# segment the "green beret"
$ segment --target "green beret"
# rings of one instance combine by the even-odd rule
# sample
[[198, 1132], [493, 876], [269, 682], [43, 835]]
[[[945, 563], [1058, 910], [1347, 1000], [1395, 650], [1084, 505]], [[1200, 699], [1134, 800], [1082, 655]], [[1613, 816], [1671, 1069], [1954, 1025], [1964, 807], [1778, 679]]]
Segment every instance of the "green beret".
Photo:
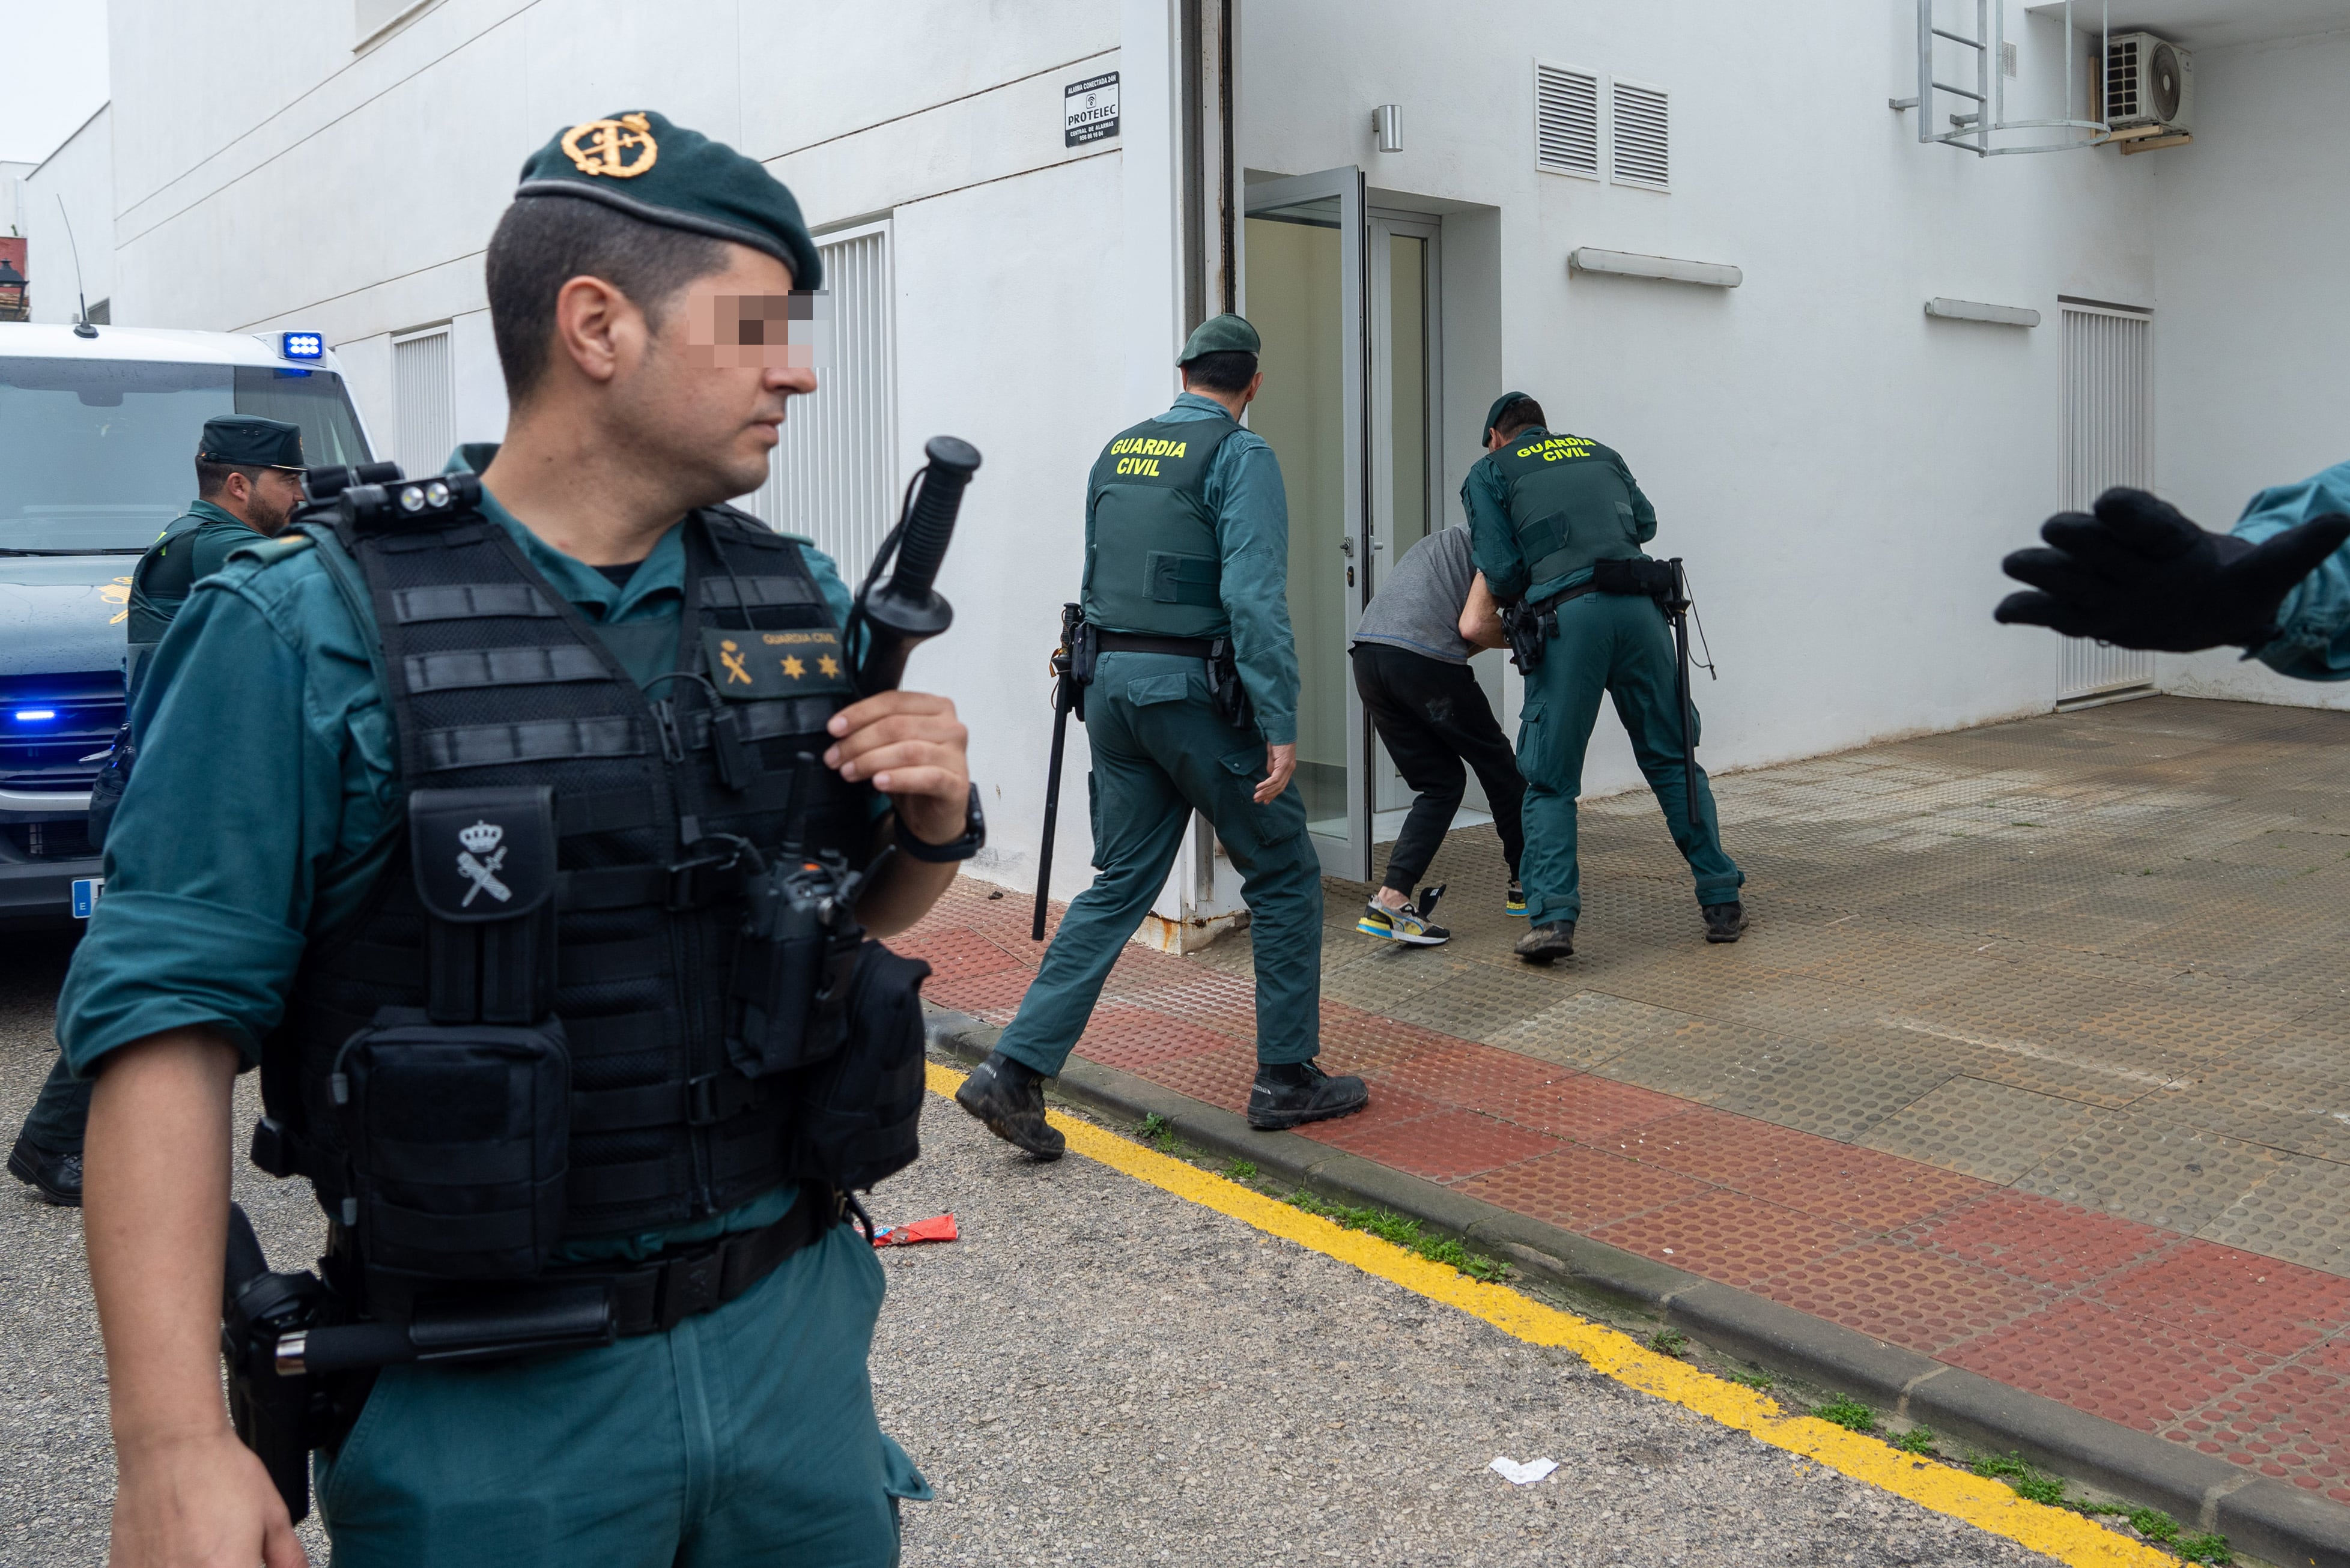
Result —
[[272, 467], [299, 471], [305, 468], [298, 425], [253, 415], [229, 415], [212, 418], [203, 426], [197, 458], [199, 462], [244, 467]]
[[593, 200], [645, 222], [744, 244], [774, 256], [790, 267], [795, 290], [821, 286], [821, 261], [792, 192], [756, 161], [698, 132], [675, 126], [659, 112], [628, 111], [567, 127], [525, 162], [515, 197], [570, 196]]
[[1520, 391], [1508, 391], [1498, 398], [1489, 409], [1481, 435], [1481, 441], [1490, 440], [1495, 426], [1503, 410], [1513, 402], [1530, 398], [1530, 394]]
[[1240, 315], [1227, 313], [1211, 317], [1194, 329], [1186, 341], [1177, 361], [1179, 367], [1207, 354], [1220, 352], [1261, 353], [1262, 342], [1256, 329]]

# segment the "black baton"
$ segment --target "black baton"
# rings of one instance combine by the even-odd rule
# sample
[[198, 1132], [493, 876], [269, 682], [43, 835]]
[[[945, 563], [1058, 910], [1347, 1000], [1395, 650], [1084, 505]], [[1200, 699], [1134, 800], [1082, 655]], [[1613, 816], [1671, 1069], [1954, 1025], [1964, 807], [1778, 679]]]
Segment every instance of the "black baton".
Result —
[[1695, 760], [1695, 725], [1688, 641], [1687, 614], [1690, 602], [1687, 591], [1681, 558], [1674, 557], [1669, 563], [1672, 575], [1672, 597], [1667, 605], [1672, 622], [1678, 659], [1677, 687], [1684, 746], [1685, 794], [1689, 822], [1692, 827], [1701, 828], [1703, 825], [1698, 797], [1698, 765]]
[[1076, 702], [1073, 644], [1084, 614], [1079, 604], [1065, 604], [1062, 615], [1062, 640], [1050, 663], [1055, 678], [1052, 699], [1055, 715], [1048, 764], [1047, 795], [1045, 805], [1038, 881], [1032, 923], [1032, 941], [1044, 940], [1049, 895], [1049, 882], [1056, 826], [1067, 718]]

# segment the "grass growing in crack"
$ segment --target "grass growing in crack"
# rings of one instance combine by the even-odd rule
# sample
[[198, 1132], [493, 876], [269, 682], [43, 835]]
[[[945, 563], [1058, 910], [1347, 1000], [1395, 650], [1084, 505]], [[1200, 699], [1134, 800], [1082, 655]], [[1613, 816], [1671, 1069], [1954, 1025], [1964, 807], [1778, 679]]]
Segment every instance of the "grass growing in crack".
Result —
[[1862, 1435], [1875, 1432], [1877, 1423], [1877, 1415], [1871, 1407], [1840, 1395], [1835, 1400], [1814, 1407], [1809, 1414]]
[[1188, 1158], [1188, 1147], [1176, 1137], [1171, 1123], [1159, 1113], [1148, 1113], [1136, 1124], [1135, 1132], [1137, 1137], [1149, 1144], [1160, 1153], [1180, 1158]]
[[1226, 1165], [1223, 1173], [1229, 1179], [1244, 1183], [1252, 1180], [1258, 1175], [1258, 1168], [1253, 1162], [1243, 1159], [1233, 1159]]
[[1338, 1223], [1342, 1228], [1361, 1231], [1396, 1245], [1409, 1248], [1428, 1261], [1453, 1267], [1456, 1271], [1486, 1282], [1499, 1282], [1508, 1275], [1508, 1265], [1500, 1261], [1471, 1255], [1459, 1240], [1425, 1234], [1416, 1220], [1374, 1206], [1352, 1207], [1326, 1202], [1306, 1189], [1298, 1189], [1286, 1199], [1296, 1209]]
[[2235, 1561], [2224, 1537], [2217, 1534], [2199, 1533], [2178, 1539], [2173, 1548], [2185, 1562], [2221, 1565], [2230, 1564]]
[[1775, 1378], [1769, 1371], [1758, 1370], [1751, 1374], [1731, 1373], [1727, 1375], [1729, 1380], [1760, 1393], [1770, 1393], [1775, 1386]]
[[1689, 1345], [1688, 1336], [1680, 1331], [1668, 1327], [1659, 1329], [1649, 1338], [1647, 1347], [1659, 1354], [1677, 1359], [1683, 1355]]
[[2137, 1532], [2150, 1541], [2166, 1545], [2178, 1541], [2181, 1528], [2167, 1512], [2151, 1509], [2141, 1508], [2129, 1512], [2127, 1521]]
[[1892, 1446], [1904, 1452], [1923, 1457], [1938, 1456], [1936, 1439], [1930, 1428], [1919, 1425], [1892, 1438]]

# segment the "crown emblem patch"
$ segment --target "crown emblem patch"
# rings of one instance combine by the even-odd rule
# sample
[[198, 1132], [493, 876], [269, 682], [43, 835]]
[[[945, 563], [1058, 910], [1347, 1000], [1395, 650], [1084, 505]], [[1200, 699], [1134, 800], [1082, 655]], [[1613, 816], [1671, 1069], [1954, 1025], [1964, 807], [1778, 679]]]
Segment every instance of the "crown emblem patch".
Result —
[[471, 884], [461, 904], [469, 908], [477, 895], [486, 892], [498, 903], [511, 901], [513, 890], [499, 879], [496, 874], [505, 860], [507, 850], [500, 846], [504, 828], [479, 819], [475, 824], [460, 830], [457, 836], [463, 847], [456, 857], [457, 869]]
[[577, 124], [563, 133], [558, 145], [582, 174], [623, 179], [633, 178], [653, 168], [659, 152], [646, 116], [633, 111], [616, 119], [601, 119]]

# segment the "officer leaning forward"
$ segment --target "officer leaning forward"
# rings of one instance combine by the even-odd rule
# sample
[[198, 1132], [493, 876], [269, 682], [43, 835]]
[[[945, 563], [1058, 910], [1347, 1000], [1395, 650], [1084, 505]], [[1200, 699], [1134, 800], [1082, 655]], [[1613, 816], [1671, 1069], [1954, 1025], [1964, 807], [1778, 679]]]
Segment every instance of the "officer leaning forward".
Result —
[[[1529, 620], [1535, 656], [1527, 678], [1517, 759], [1524, 779], [1523, 882], [1531, 928], [1514, 951], [1535, 964], [1570, 956], [1580, 907], [1575, 805], [1586, 751], [1603, 691], [1609, 694], [1676, 842], [1691, 867], [1708, 941], [1735, 941], [1743, 929], [1742, 873], [1721, 849], [1713, 798], [1703, 773], [1690, 764], [1672, 637], [1657, 595], [1670, 568], [1647, 559], [1640, 548], [1657, 530], [1654, 511], [1616, 452], [1584, 438], [1549, 432], [1538, 402], [1514, 391], [1498, 400], [1487, 415], [1486, 455], [1473, 466], [1461, 489], [1478, 566], [1490, 597]], [[1463, 628], [1482, 618], [1487, 646], [1504, 644], [1474, 589]], [[1688, 800], [1692, 778], [1699, 801], [1693, 814]]]
[[[127, 681], [134, 693], [143, 661], [157, 645], [197, 580], [220, 569], [231, 550], [281, 531], [302, 499], [303, 461], [298, 426], [256, 416], [231, 415], [212, 419], [203, 428], [195, 458], [197, 498], [147, 551], [134, 570], [128, 610]], [[47, 1202], [75, 1207], [81, 1201], [84, 1130], [91, 1086], [74, 1075], [60, 1054], [12, 1147], [7, 1168]], [[127, 727], [93, 792], [88, 830], [93, 843], [102, 846], [129, 756]]]
[[[875, 1421], [866, 1360], [884, 1281], [845, 1211], [842, 1127], [902, 1159], [920, 1098], [919, 1031], [892, 1042], [910, 1051], [911, 1100], [851, 1093], [879, 1016], [913, 1017], [920, 968], [868, 943], [844, 971], [832, 937], [807, 969], [841, 980], [828, 993], [743, 931], [779, 846], [858, 867], [896, 846], [854, 908], [872, 931], [901, 929], [927, 909], [974, 841], [962, 731], [946, 701], [899, 691], [853, 702], [838, 674], [847, 594], [830, 561], [718, 504], [762, 483], [788, 399], [816, 379], [712, 337], [736, 301], [817, 285], [817, 258], [791, 194], [754, 162], [650, 113], [574, 126], [533, 157], [487, 250], [489, 305], [513, 410], [506, 441], [482, 471], [417, 486], [415, 517], [352, 492], [197, 586], [142, 682], [134, 715], [143, 751], [109, 842], [112, 883], [68, 975], [59, 1029], [74, 1069], [98, 1079], [88, 1129], [87, 1242], [105, 1338], [119, 1476], [112, 1562], [300, 1563], [279, 1480], [230, 1431], [218, 1366], [233, 1075], [258, 1062], [266, 1112], [255, 1158], [309, 1177], [330, 1219], [324, 1323], [293, 1360], [317, 1389], [317, 1497], [340, 1564], [892, 1563], [897, 1502], [927, 1488]], [[721, 700], [708, 650], [727, 643], [806, 654], [798, 684], [763, 667], [751, 700]], [[411, 1362], [329, 1377], [322, 1338], [483, 1354], [474, 1363]], [[847, 1040], [812, 1068], [799, 1064], [827, 1029]]]
[[1084, 1029], [1110, 969], [1164, 884], [1195, 809], [1209, 818], [1239, 872], [1252, 916], [1259, 1068], [1246, 1111], [1253, 1127], [1278, 1129], [1359, 1111], [1369, 1098], [1360, 1078], [1326, 1076], [1317, 1066], [1321, 877], [1295, 774], [1298, 672], [1286, 605], [1287, 523], [1284, 485], [1272, 448], [1236, 421], [1261, 386], [1259, 334], [1242, 317], [1225, 314], [1201, 325], [1179, 357], [1185, 389], [1167, 413], [1119, 433], [1097, 461], [1088, 482], [1081, 662], [1093, 665], [1083, 708], [1091, 754], [1091, 819], [1097, 878], [1070, 907], [1013, 1022], [956, 1095], [959, 1103], [999, 1136], [1042, 1159], [1058, 1158], [1065, 1140], [1045, 1119], [1042, 1080], [1058, 1074]]

